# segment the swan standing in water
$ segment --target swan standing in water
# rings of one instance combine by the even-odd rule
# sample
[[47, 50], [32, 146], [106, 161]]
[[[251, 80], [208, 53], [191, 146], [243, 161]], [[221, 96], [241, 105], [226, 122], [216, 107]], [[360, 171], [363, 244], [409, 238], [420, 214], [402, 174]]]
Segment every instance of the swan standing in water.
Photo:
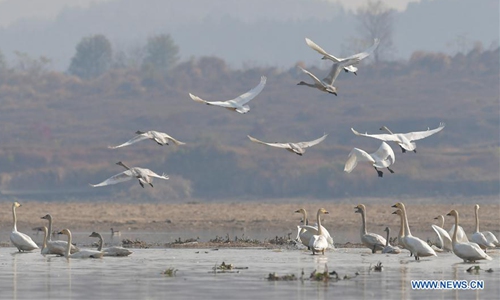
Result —
[[128, 170], [117, 174], [98, 184], [89, 184], [93, 187], [97, 187], [115, 184], [130, 180], [136, 177], [139, 181], [139, 183], [144, 189], [144, 184], [148, 184], [153, 188], [152, 182], [154, 178], [158, 178], [166, 180], [170, 178], [165, 174], [159, 175], [148, 169], [136, 167], [130, 168], [120, 161], [116, 164], [122, 166]]
[[390, 233], [390, 229], [391, 228], [387, 227], [383, 230], [387, 232], [387, 234], [386, 243], [384, 248], [382, 251], [382, 253], [395, 254], [399, 254], [401, 253], [401, 249], [399, 247], [390, 245], [389, 241]]
[[18, 231], [17, 230], [17, 220], [15, 208], [22, 206], [18, 202], [14, 202], [12, 205], [13, 225], [13, 229], [10, 235], [10, 239], [13, 245], [17, 248], [19, 252], [31, 251], [39, 248], [33, 240], [27, 235]]
[[374, 233], [368, 233], [366, 223], [366, 208], [364, 204], [360, 204], [355, 207], [355, 213], [361, 213], [362, 223], [361, 229], [360, 231], [361, 241], [364, 245], [372, 250], [372, 253], [374, 253], [378, 250], [383, 250], [386, 244], [386, 239], [379, 235]]
[[102, 235], [96, 232], [92, 232], [89, 236], [90, 237], [95, 237], [99, 239], [98, 251], [102, 251], [104, 254], [104, 256], [127, 256], [133, 253], [133, 252], [125, 248], [116, 246], [111, 247], [103, 249], [102, 250], [103, 244], [103, 239]]
[[333, 64], [328, 75], [322, 80], [321, 80], [310, 72], [300, 67], [301, 70], [312, 78], [314, 82], [313, 84], [301, 81], [296, 85], [305, 85], [337, 96], [337, 88], [333, 85], [336, 79], [344, 67], [349, 65], [356, 64], [360, 59], [348, 59], [348, 60]]
[[[321, 224], [320, 214], [328, 214], [330, 213], [323, 208], [320, 208], [317, 213], [318, 234], [313, 234], [310, 240], [308, 245], [311, 250], [312, 250], [314, 256], [317, 252], [321, 252], [324, 256], [324, 252], [329, 246], [329, 244], [326, 238], [322, 229], [323, 227]], [[307, 227], [307, 225], [302, 225], [299, 227], [304, 228], [302, 227]]]
[[495, 246], [496, 245], [491, 242], [489, 242], [483, 233], [479, 231], [479, 218], [478, 214], [479, 206], [477, 203], [474, 207], [475, 213], [475, 231], [472, 235], [471, 237], [471, 241], [477, 244], [484, 250], [488, 248], [494, 248]]
[[138, 142], [144, 140], [149, 139], [154, 141], [158, 144], [162, 146], [165, 145], [169, 145], [169, 141], [172, 141], [174, 144], [179, 145], [184, 145], [186, 144], [175, 139], [169, 135], [165, 133], [156, 131], [145, 131], [147, 132], [140, 131], [136, 131], [137, 136], [122, 144], [117, 146], [108, 146], [109, 149], [114, 149], [127, 146]]
[[[338, 58], [326, 52], [326, 51], [311, 40], [307, 38], [305, 38], [307, 45], [314, 50], [323, 55], [322, 59], [328, 59], [336, 63], [340, 63], [344, 61], [354, 59], [358, 59], [358, 62], [356, 64], [367, 57], [378, 47], [380, 41], [377, 39], [374, 40], [374, 44], [369, 48], [363, 52], [350, 56], [346, 58]], [[351, 72], [357, 75], [358, 68], [351, 64], [343, 67], [345, 72]]]
[[328, 136], [328, 134], [324, 134], [323, 136], [315, 140], [306, 142], [288, 143], [269, 143], [261, 141], [248, 135], [247, 136], [251, 141], [257, 143], [270, 146], [273, 147], [285, 149], [290, 152], [295, 153], [301, 156], [305, 153], [306, 149], [306, 148], [311, 147], [320, 143]]
[[391, 173], [395, 172], [389, 167], [395, 163], [395, 156], [393, 150], [387, 143], [383, 142], [379, 148], [376, 152], [369, 154], [365, 151], [357, 148], [353, 148], [349, 154], [348, 159], [345, 164], [344, 172], [350, 173], [357, 165], [358, 161], [367, 161], [371, 163], [377, 172], [379, 177], [383, 177], [383, 172], [377, 169], [380, 168], [387, 168]]
[[399, 202], [392, 206], [400, 209], [403, 218], [404, 224], [404, 237], [403, 239], [406, 246], [415, 257], [415, 260], [420, 260], [420, 257], [433, 256], [438, 256], [435, 252], [426, 242], [422, 240], [417, 237], [412, 236], [409, 226], [405, 207], [403, 203]]
[[478, 260], [486, 259], [487, 261], [493, 259], [485, 253], [480, 247], [479, 245], [473, 242], [461, 242], [457, 241], [457, 236], [459, 219], [459, 215], [456, 210], [452, 210], [446, 215], [455, 217], [455, 229], [452, 237], [453, 251], [455, 255], [464, 260], [464, 262], [474, 262]]
[[111, 232], [111, 237], [116, 236], [121, 236], [121, 232], [119, 230], [115, 230], [112, 228], [110, 228]]
[[70, 251], [70, 246], [72, 242], [72, 235], [69, 229], [64, 229], [59, 232], [59, 234], [64, 234], [68, 236], [68, 242], [64, 255], [67, 258], [102, 258], [104, 254], [102, 251], [83, 249], [75, 253], [71, 254]]
[[444, 227], [444, 215], [440, 215], [437, 217], [433, 219], [437, 219], [441, 221], [441, 226], [440, 226], [433, 224], [431, 226], [437, 235], [438, 237], [438, 243], [436, 243], [438, 247], [439, 248], [444, 251], [451, 252], [453, 251], [453, 248], [451, 238], [449, 234], [443, 229]]
[[[42, 249], [41, 254], [53, 254], [63, 256], [65, 252], [65, 250], [67, 246], [67, 242], [65, 241], [60, 240], [52, 241], [52, 226], [53, 220], [51, 215], [49, 214], [44, 215], [46, 216], [41, 217], [41, 219], [45, 219], [49, 221], [48, 228], [48, 235], [45, 249]], [[79, 250], [76, 246], [72, 245], [71, 246], [71, 253], [74, 253], [79, 251]]]
[[[304, 246], [308, 247], [308, 250], [310, 250], [309, 242], [314, 235], [319, 235], [318, 227], [316, 223], [315, 227], [308, 224], [307, 212], [303, 207], [298, 210], [294, 212], [303, 214], [304, 225], [298, 225], [298, 238]], [[328, 231], [325, 227], [321, 226], [322, 234], [326, 237], [328, 244], [328, 248], [334, 248], [334, 242]]]
[[[398, 236], [397, 235], [398, 244], [401, 248], [409, 250], [407, 246], [405, 245], [404, 240], [405, 233], [404, 228], [404, 220], [402, 212], [400, 209], [395, 210], [392, 214], [396, 214], [400, 216], [400, 230]], [[410, 256], [412, 256], [413, 255], [410, 250]]]
[[389, 141], [397, 143], [401, 148], [403, 153], [407, 151], [412, 151], [416, 153], [416, 144], [414, 141], [422, 139], [430, 136], [440, 131], [445, 127], [445, 123], [441, 122], [438, 128], [431, 130], [415, 132], [405, 133], [393, 133], [388, 127], [384, 126], [379, 129], [384, 130], [388, 132], [388, 134], [363, 134], [358, 132], [352, 128], [351, 129], [355, 135], [369, 137], [384, 141], [385, 142], [389, 142]]
[[249, 91], [241, 95], [234, 99], [225, 101], [208, 101], [201, 99], [201, 98], [190, 93], [189, 94], [192, 100], [209, 105], [212, 105], [221, 107], [238, 112], [239, 113], [244, 114], [251, 110], [248, 105], [244, 105], [247, 103], [258, 95], [263, 89], [266, 83], [267, 78], [265, 76], [261, 76], [261, 80], [259, 84], [255, 87]]

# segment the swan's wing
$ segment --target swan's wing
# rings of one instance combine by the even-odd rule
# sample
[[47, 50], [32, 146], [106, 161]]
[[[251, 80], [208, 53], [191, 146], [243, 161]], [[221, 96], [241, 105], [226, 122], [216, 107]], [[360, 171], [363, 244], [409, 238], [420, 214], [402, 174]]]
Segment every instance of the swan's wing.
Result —
[[382, 143], [378, 149], [375, 153], [370, 154], [372, 158], [374, 158], [376, 162], [376, 167], [387, 167], [391, 165], [395, 162], [395, 157], [394, 153], [392, 149], [387, 143], [383, 142]]
[[319, 138], [312, 141], [306, 142], [301, 142], [297, 143], [298, 146], [302, 148], [305, 148], [313, 146], [318, 144], [322, 142], [328, 135], [329, 134], [324, 134], [323, 136]]
[[142, 135], [138, 135], [126, 142], [120, 145], [116, 146], [108, 146], [109, 149], [114, 149], [130, 145], [146, 139], [149, 139], [149, 137], [141, 134]]
[[360, 161], [366, 161], [375, 162], [373, 159], [368, 153], [363, 150], [357, 148], [353, 148], [349, 154], [348, 159], [345, 164], [344, 171], [348, 173], [350, 173], [356, 166], [359, 160]]
[[334, 82], [342, 70], [345, 65], [347, 65], [348, 64], [340, 63], [334, 63], [331, 68], [329, 74], [322, 80], [329, 85], [333, 85]]
[[438, 248], [439, 246], [442, 250], [444, 247], [443, 238], [442, 238], [440, 229], [444, 231], [443, 229], [438, 226], [434, 224], [431, 225], [431, 226], [435, 232], [438, 238], [439, 243]]
[[132, 179], [132, 173], [130, 170], [126, 170], [109, 178], [102, 182], [98, 184], [90, 184], [91, 186], [96, 187], [104, 186], [109, 185], [120, 183]]
[[246, 136], [253, 142], [255, 142], [257, 143], [274, 147], [281, 148], [290, 148], [290, 145], [287, 143], [270, 143], [264, 142], [252, 137], [249, 135]]
[[359, 136], [363, 136], [373, 138], [384, 141], [389, 141], [398, 142], [400, 141], [396, 135], [392, 134], [374, 134], [360, 133], [355, 130], [352, 127], [351, 130], [355, 135]]
[[440, 131], [445, 127], [445, 123], [441, 122], [438, 128], [431, 130], [415, 132], [412, 132], [404, 134], [410, 141], [413, 141], [422, 139], [432, 135]]
[[257, 96], [263, 89], [266, 83], [267, 79], [265, 76], [261, 76], [261, 79], [259, 84], [255, 87], [249, 91], [243, 94], [232, 100], [236, 103], [240, 105], [244, 105], [245, 104]]
[[340, 62], [340, 59], [339, 59], [332, 55], [328, 53], [323, 49], [311, 40], [307, 38], [305, 38], [307, 45], [312, 49], [316, 51], [322, 55], [326, 58], [331, 60], [335, 62]]
[[313, 79], [315, 83], [321, 86], [323, 86], [324, 85], [319, 78], [315, 76], [315, 75], [310, 72], [306, 70], [301, 67], [299, 67], [302, 71], [308, 75]]
[[483, 231], [482, 233], [486, 238], [488, 242], [488, 243], [492, 243], [497, 246], [499, 245], [499, 242], [495, 235], [492, 232], [488, 231]]
[[31, 238], [31, 237], [21, 232], [17, 231], [16, 232], [12, 232], [10, 236], [11, 241], [17, 248], [28, 249], [35, 250], [33, 249], [38, 249], [38, 247]]
[[234, 108], [234, 106], [229, 103], [225, 101], [208, 101], [204, 100], [201, 98], [190, 93], [189, 92], [189, 97], [190, 95], [191, 99], [197, 102], [202, 103], [209, 105], [219, 106], [227, 108]]
[[378, 46], [380, 42], [380, 40], [378, 39], [374, 39], [374, 44], [370, 47], [364, 51], [360, 53], [355, 54], [346, 58], [347, 59], [358, 59], [358, 62], [364, 59], [370, 55]]
[[163, 137], [164, 138], [173, 142], [174, 144], [179, 145], [185, 145], [185, 143], [178, 140], [167, 134], [163, 132], [155, 132], [155, 134], [156, 134]]

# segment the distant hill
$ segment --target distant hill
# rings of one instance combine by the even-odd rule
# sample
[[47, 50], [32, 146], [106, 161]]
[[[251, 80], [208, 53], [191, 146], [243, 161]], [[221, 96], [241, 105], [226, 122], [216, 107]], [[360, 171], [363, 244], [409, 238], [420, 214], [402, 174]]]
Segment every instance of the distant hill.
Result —
[[[450, 56], [441, 53], [415, 52], [408, 61], [361, 65], [357, 76], [343, 72], [338, 79], [339, 96], [333, 96], [295, 83], [310, 79], [294, 66], [287, 69], [271, 67], [263, 68], [234, 69], [218, 57], [200, 57], [178, 64], [169, 76], [153, 75], [134, 69], [114, 69], [94, 80], [87, 81], [62, 73], [46, 71], [39, 74], [13, 69], [0, 74], [0, 191], [6, 200], [10, 197], [45, 199], [106, 199], [162, 201], [175, 198], [240, 199], [287, 197], [330, 198], [368, 196], [376, 197], [453, 196], [499, 195], [499, 154], [499, 49], [489, 50], [478, 47], [467, 53]], [[403, 153], [393, 144], [396, 155], [395, 174], [385, 173], [384, 178], [377, 178], [375, 170], [367, 164], [360, 164], [350, 175], [342, 171], [350, 149], [357, 147], [373, 153], [380, 145], [379, 141], [355, 136], [350, 130], [351, 126], [361, 132], [377, 133], [383, 124], [399, 133], [437, 127], [441, 121], [447, 123], [444, 131], [417, 143], [417, 153]], [[140, 166], [167, 173], [171, 179], [144, 190], [135, 182], [100, 188], [90, 188], [87, 183], [97, 183], [121, 171], [116, 161], [123, 161], [131, 166]], [[256, 85], [261, 75], [269, 77], [262, 94], [250, 102], [251, 111], [245, 115], [193, 102], [187, 92], [212, 100], [233, 98]], [[149, 141], [114, 150], [107, 149], [107, 145], [116, 145], [133, 137], [135, 131], [152, 129], [166, 132], [188, 144], [184, 146], [161, 146]], [[302, 156], [252, 143], [246, 138], [248, 134], [266, 141], [305, 141], [317, 138], [324, 133], [330, 134], [322, 144], [310, 149]], [[326, 74], [327, 70], [311, 67], [314, 74]]]

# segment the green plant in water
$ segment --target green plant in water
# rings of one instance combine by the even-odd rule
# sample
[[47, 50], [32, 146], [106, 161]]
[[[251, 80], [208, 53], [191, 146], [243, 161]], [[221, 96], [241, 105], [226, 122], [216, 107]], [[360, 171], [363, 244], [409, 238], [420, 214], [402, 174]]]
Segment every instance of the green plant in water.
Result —
[[166, 270], [162, 272], [162, 274], [168, 276], [168, 277], [172, 277], [176, 276], [176, 272], [178, 271], [177, 269], [170, 267], [172, 268], [167, 268]]

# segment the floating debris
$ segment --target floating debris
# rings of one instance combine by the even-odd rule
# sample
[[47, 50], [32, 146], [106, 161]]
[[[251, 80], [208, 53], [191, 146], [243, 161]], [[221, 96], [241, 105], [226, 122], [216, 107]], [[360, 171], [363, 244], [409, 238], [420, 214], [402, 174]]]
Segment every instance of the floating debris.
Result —
[[297, 277], [293, 274], [287, 274], [282, 276], [278, 276], [276, 272], [272, 273], [269, 273], [268, 277], [266, 279], [270, 281], [292, 281], [297, 280]]
[[489, 273], [491, 273], [495, 271], [491, 268], [485, 271]]
[[377, 272], [381, 272], [383, 269], [382, 263], [379, 261], [373, 268], [373, 270]]
[[239, 273], [238, 269], [239, 270], [248, 269], [248, 267], [236, 267], [232, 264], [227, 264], [224, 262], [222, 262], [221, 265], [217, 265], [217, 264], [211, 269], [213, 269], [213, 273]]
[[145, 242], [138, 239], [136, 239], [133, 241], [129, 239], [123, 239], [122, 241], [123, 247], [127, 247], [142, 248], [149, 248], [150, 246], [150, 244], [148, 244]]
[[467, 272], [477, 274], [479, 274], [479, 270], [481, 270], [479, 265], [475, 265], [477, 266], [472, 266], [465, 271]]

